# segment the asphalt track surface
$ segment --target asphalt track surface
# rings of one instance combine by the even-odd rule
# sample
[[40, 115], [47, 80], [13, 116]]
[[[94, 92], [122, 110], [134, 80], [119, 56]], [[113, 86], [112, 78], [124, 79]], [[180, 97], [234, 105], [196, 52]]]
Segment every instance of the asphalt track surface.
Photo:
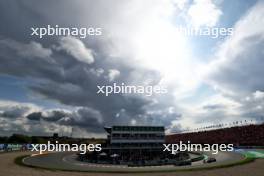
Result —
[[14, 163], [14, 158], [25, 155], [30, 155], [32, 152], [11, 152], [9, 153], [4, 153], [0, 154], [0, 176], [117, 176], [133, 176], [137, 175], [148, 176], [176, 176], [174, 175], [181, 176], [263, 176], [264, 170], [264, 159], [257, 159], [254, 161], [243, 165], [239, 165], [231, 167], [224, 168], [220, 168], [209, 170], [191, 171], [185, 172], [181, 172], [174, 173], [176, 172], [158, 173], [131, 173], [127, 174], [105, 173], [98, 173], [78, 172], [60, 171], [56, 171], [44, 169], [39, 169], [22, 166], [18, 165]]
[[129, 167], [125, 165], [120, 165], [100, 164], [96, 164], [85, 162], [78, 161], [76, 158], [77, 157], [75, 153], [67, 152], [56, 152], [58, 153], [53, 153], [37, 155], [29, 157], [23, 159], [24, 164], [31, 166], [36, 166], [36, 167], [52, 169], [62, 170], [79, 171], [102, 172], [120, 172], [124, 173], [129, 172], [156, 172], [154, 171], [162, 172], [171, 171], [176, 170], [174, 171], [193, 168], [200, 168], [209, 167], [226, 164], [235, 163], [244, 159], [244, 156], [238, 153], [232, 152], [220, 152], [216, 155], [212, 155], [211, 153], [205, 153], [207, 156], [216, 158], [217, 162], [213, 163], [207, 163], [205, 164], [201, 161], [193, 162], [191, 166], [175, 166], [171, 165], [161, 166], [156, 166], [134, 167]]

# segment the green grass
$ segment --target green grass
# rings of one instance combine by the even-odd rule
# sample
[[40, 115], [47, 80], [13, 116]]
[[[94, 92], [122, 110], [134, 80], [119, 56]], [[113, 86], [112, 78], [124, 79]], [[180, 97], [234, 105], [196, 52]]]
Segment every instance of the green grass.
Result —
[[263, 154], [264, 156], [264, 152], [262, 151], [254, 152], [252, 151], [248, 151], [244, 153], [248, 158], [256, 158], [254, 159], [259, 158], [264, 158]]

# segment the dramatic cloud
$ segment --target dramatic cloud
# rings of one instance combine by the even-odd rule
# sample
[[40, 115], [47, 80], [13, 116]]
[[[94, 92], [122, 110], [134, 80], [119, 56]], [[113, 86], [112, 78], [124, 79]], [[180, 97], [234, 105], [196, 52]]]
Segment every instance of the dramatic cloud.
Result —
[[17, 54], [18, 55], [25, 58], [29, 57], [32, 58], [44, 58], [46, 59], [50, 57], [52, 53], [51, 49], [44, 48], [41, 44], [33, 41], [29, 42], [31, 43], [26, 44], [15, 41], [11, 39], [4, 39], [0, 40], [0, 46], [2, 47], [6, 47], [16, 52]]
[[94, 58], [92, 52], [92, 50], [87, 48], [86, 47], [80, 40], [73, 37], [67, 36], [69, 37], [65, 37], [61, 38], [60, 42], [60, 46], [55, 49], [62, 50], [64, 50], [69, 54], [73, 56], [73, 57], [79, 61], [90, 64], [94, 62]]
[[212, 0], [194, 0], [193, 4], [190, 7], [188, 11], [188, 14], [191, 18], [191, 22], [194, 27], [198, 27], [205, 26], [212, 27], [216, 25], [219, 19], [222, 14], [222, 11], [216, 5]]
[[[86, 1], [78, 0], [74, 2], [67, 0], [62, 3], [51, 1], [11, 1], [0, 2], [0, 21], [6, 25], [0, 25], [0, 73], [3, 78], [7, 75], [26, 82], [23, 86], [28, 93], [18, 100], [22, 102], [36, 102], [37, 106], [26, 105], [16, 102], [0, 107], [0, 124], [3, 134], [10, 134], [16, 132], [31, 134], [44, 135], [57, 132], [69, 135], [75, 131], [76, 136], [100, 134], [103, 130], [103, 126], [118, 125], [165, 125], [169, 131], [178, 131], [188, 127], [204, 124], [243, 118], [258, 117], [263, 111], [263, 63], [261, 59], [263, 55], [263, 3], [258, 3], [234, 25], [234, 35], [224, 39], [216, 39], [214, 47], [216, 54], [211, 58], [200, 61], [203, 56], [195, 55], [191, 39], [176, 32], [177, 25], [182, 23], [199, 27], [207, 26], [212, 27], [218, 24], [224, 11], [216, 2], [211, 0], [189, 1], [173, 0], [163, 1], [157, 0], [111, 1]], [[46, 36], [41, 39], [30, 35], [30, 27], [44, 27], [48, 25], [66, 27], [102, 27], [102, 36], [89, 36], [83, 39], [72, 37]], [[135, 95], [113, 94], [107, 97], [96, 93], [98, 85], [112, 85], [113, 82], [131, 85], [158, 85], [165, 86], [169, 93], [160, 95], [156, 94], [150, 97]], [[203, 44], [212, 46], [210, 42], [202, 40]], [[204, 47], [202, 51], [206, 52], [212, 49]], [[20, 16], [19, 22], [16, 16]], [[16, 87], [21, 89], [22, 85]]]
[[72, 127], [77, 126], [75, 127], [80, 127], [84, 129], [87, 128], [92, 132], [101, 132], [103, 131], [102, 126], [102, 116], [99, 111], [97, 111], [91, 108], [77, 108], [79, 109], [73, 111], [59, 110], [51, 110], [39, 112], [34, 112], [30, 114], [27, 115], [26, 118], [32, 121], [39, 121], [43, 120], [49, 122], [53, 122], [59, 125], [62, 125]]
[[5, 118], [22, 118], [26, 115], [34, 111], [39, 110], [41, 108], [33, 104], [29, 103], [20, 103], [12, 101], [0, 100], [0, 117]]
[[224, 106], [220, 104], [210, 104], [212, 105], [207, 105], [203, 106], [203, 109], [210, 110], [215, 110], [219, 109], [224, 108]]
[[[250, 119], [259, 120], [263, 115], [263, 99], [264, 81], [263, 76], [264, 72], [263, 68], [264, 66], [262, 58], [264, 57], [263, 49], [264, 45], [264, 23], [263, 19], [264, 11], [264, 2], [259, 2], [249, 10], [247, 14], [236, 23], [235, 28], [234, 35], [226, 40], [219, 48], [219, 50], [216, 55], [217, 59], [208, 65], [209, 70], [208, 79], [209, 84], [214, 87], [218, 94], [217, 98], [211, 99], [211, 102], [207, 101], [207, 105], [202, 108], [211, 112], [205, 116], [208, 119], [211, 115], [209, 114], [216, 112], [218, 113], [217, 117], [226, 121], [234, 121], [238, 119]], [[219, 102], [220, 99], [225, 100]]]
[[[75, 129], [81, 129], [88, 132], [103, 132], [103, 125], [124, 125], [133, 124], [135, 121], [139, 124], [170, 124], [170, 119], [165, 119], [166, 113], [164, 110], [163, 120], [159, 120], [159, 116], [149, 118], [148, 108], [153, 100], [146, 97], [133, 96], [113, 95], [107, 97], [97, 94], [97, 85], [107, 85], [114, 80], [122, 82], [127, 82], [127, 78], [134, 78], [135, 83], [144, 79], [141, 77], [136, 80], [135, 73], [151, 78], [150, 85], [159, 81], [160, 77], [151, 70], [141, 69], [134, 68], [128, 65], [119, 63], [118, 69], [127, 70], [121, 75], [119, 70], [115, 69], [108, 69], [105, 73], [103, 68], [108, 66], [99, 62], [101, 68], [91, 68], [89, 64], [84, 64], [80, 61], [73, 60], [69, 57], [65, 57], [65, 55], [59, 51], [53, 50], [53, 57], [48, 58], [53, 62], [42, 60], [37, 60], [33, 57], [29, 57], [25, 59], [21, 59], [19, 53], [8, 53], [6, 49], [2, 52], [2, 60], [7, 64], [1, 66], [1, 72], [22, 78], [29, 78], [33, 84], [27, 85], [31, 90], [45, 99], [57, 101], [64, 105], [68, 105], [72, 107], [84, 107], [81, 109], [69, 112], [61, 111], [36, 111], [26, 115], [29, 122], [20, 124], [29, 127], [36, 122], [47, 125], [49, 123], [54, 124], [63, 131], [75, 126]], [[2, 114], [5, 116], [9, 115], [11, 118], [11, 110], [5, 110]], [[126, 115], [117, 117], [116, 114], [124, 110]], [[49, 133], [53, 130], [46, 128], [40, 133]], [[22, 69], [28, 64], [32, 65], [26, 70]], [[29, 133], [25, 129], [21, 129], [21, 132]], [[69, 128], [64, 129], [63, 125]], [[18, 114], [23, 117], [24, 114]], [[6, 65], [9, 65], [8, 69]], [[8, 129], [12, 127], [11, 125]]]
[[120, 72], [119, 71], [114, 69], [110, 69], [109, 71], [108, 78], [109, 76], [109, 80], [110, 82], [116, 80], [114, 79], [120, 75]]
[[234, 94], [239, 93], [250, 93], [254, 92], [258, 90], [264, 90], [264, 85], [263, 76], [264, 72], [263, 68], [264, 64], [262, 59], [264, 56], [263, 50], [264, 44], [264, 23], [263, 19], [264, 11], [264, 3], [260, 2], [253, 7], [244, 18], [241, 19], [235, 26], [234, 36], [230, 37], [221, 47], [217, 55], [219, 59], [215, 61], [210, 65], [212, 72], [210, 75], [212, 82], [216, 83], [217, 87], [224, 89], [223, 91]]

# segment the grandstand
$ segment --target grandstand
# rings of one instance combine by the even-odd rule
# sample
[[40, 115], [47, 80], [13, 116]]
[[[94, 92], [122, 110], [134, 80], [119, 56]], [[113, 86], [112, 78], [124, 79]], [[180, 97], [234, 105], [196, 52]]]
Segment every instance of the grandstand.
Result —
[[186, 142], [191, 141], [191, 143], [210, 144], [234, 144], [234, 146], [264, 146], [264, 123], [256, 125], [253, 125], [239, 126], [227, 128], [216, 129], [208, 131], [188, 132], [186, 133], [170, 134], [165, 137], [166, 143], [178, 143], [179, 141]]

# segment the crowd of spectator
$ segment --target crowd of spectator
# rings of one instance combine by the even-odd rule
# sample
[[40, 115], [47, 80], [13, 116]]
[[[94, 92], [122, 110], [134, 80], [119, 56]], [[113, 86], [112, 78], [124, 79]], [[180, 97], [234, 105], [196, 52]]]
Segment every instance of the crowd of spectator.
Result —
[[186, 133], [182, 133], [167, 135], [166, 138], [166, 143], [179, 143], [180, 141], [188, 143], [186, 142], [190, 141], [191, 143], [204, 144], [234, 144], [234, 146], [264, 146], [264, 124], [260, 124], [258, 125], [252, 125], [240, 126], [228, 128], [217, 129], [208, 131], [202, 131]]

